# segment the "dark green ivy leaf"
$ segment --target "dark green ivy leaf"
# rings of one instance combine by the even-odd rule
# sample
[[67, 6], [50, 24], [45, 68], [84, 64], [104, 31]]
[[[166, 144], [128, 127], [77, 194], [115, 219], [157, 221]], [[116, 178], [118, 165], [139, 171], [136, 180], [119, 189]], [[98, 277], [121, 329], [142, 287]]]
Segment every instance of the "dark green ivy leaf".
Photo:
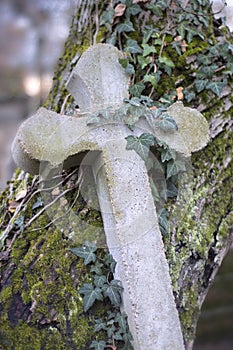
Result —
[[120, 64], [121, 64], [124, 69], [126, 68], [129, 63], [128, 59], [126, 58], [121, 58], [118, 60]]
[[115, 13], [114, 9], [111, 7], [106, 11], [104, 11], [100, 19], [100, 25], [104, 25], [108, 23], [111, 24], [112, 24]]
[[154, 15], [158, 17], [162, 17], [163, 16], [163, 12], [161, 8], [158, 6], [156, 5], [158, 4], [149, 4], [148, 3], [147, 8], [152, 11]]
[[83, 301], [84, 303], [84, 311], [87, 312], [97, 299], [98, 300], [103, 301], [103, 297], [101, 289], [97, 287], [95, 289], [92, 284], [85, 283], [83, 287], [79, 289], [79, 293], [84, 295]]
[[125, 71], [126, 73], [131, 75], [135, 74], [135, 70], [133, 65], [132, 64], [128, 64], [125, 69]]
[[167, 183], [167, 197], [170, 198], [177, 197], [178, 193], [178, 189], [177, 188], [173, 182], [168, 180]]
[[100, 122], [100, 118], [97, 114], [93, 114], [91, 115], [87, 118], [87, 122], [86, 123], [87, 125], [98, 124]]
[[149, 57], [144, 57], [140, 55], [136, 58], [138, 59], [138, 63], [139, 63], [141, 68], [143, 69], [148, 65], [151, 63]]
[[112, 304], [116, 306], [120, 306], [121, 302], [121, 293], [123, 289], [120, 281], [116, 280], [112, 280], [106, 287], [103, 293], [104, 293], [104, 296], [109, 298]]
[[185, 98], [187, 101], [187, 102], [191, 102], [195, 97], [196, 95], [194, 91], [190, 91], [186, 89], [183, 90], [183, 91]]
[[95, 261], [95, 264], [91, 266], [90, 272], [93, 272], [98, 275], [102, 275], [103, 273], [102, 269], [103, 265], [104, 264], [97, 262], [99, 261]]
[[127, 51], [133, 54], [140, 53], [142, 52], [142, 50], [139, 46], [136, 40], [130, 39], [128, 39], [126, 43], [126, 46], [125, 51]]
[[126, 136], [127, 144], [126, 149], [129, 150], [135, 150], [138, 155], [145, 161], [147, 160], [149, 154], [149, 150], [150, 146], [154, 144], [155, 140], [153, 135], [148, 133], [144, 133], [139, 137], [131, 135], [127, 137]]
[[90, 347], [95, 349], [96, 350], [104, 350], [106, 347], [106, 342], [104, 341], [95, 341], [97, 340], [93, 341], [92, 342], [90, 346]]
[[97, 249], [96, 245], [94, 243], [86, 242], [86, 245], [78, 248], [71, 248], [70, 251], [74, 254], [79, 257], [84, 258], [84, 264], [87, 265], [92, 262], [95, 262], [96, 260], [96, 256], [95, 252]]
[[14, 226], [19, 229], [22, 234], [24, 230], [24, 223], [25, 217], [24, 215], [20, 215], [14, 222]]
[[204, 37], [201, 33], [201, 32], [197, 30], [198, 31], [191, 29], [190, 26], [187, 30], [187, 42], [190, 43], [191, 43], [194, 36], [199, 36], [203, 41]]
[[196, 88], [198, 93], [204, 90], [205, 89], [208, 82], [208, 80], [207, 79], [201, 80], [203, 79], [196, 79], [194, 82]]
[[143, 50], [143, 56], [145, 57], [151, 54], [152, 53], [156, 53], [157, 51], [155, 47], [147, 44], [146, 42], [146, 44], [142, 44]]
[[150, 185], [153, 198], [154, 202], [159, 202], [160, 200], [160, 196], [158, 190], [154, 181], [152, 177], [149, 177]]
[[166, 209], [163, 208], [159, 211], [158, 216], [158, 220], [160, 228], [162, 235], [166, 235], [169, 231], [170, 229], [170, 227], [168, 219], [168, 214], [166, 210]]
[[127, 8], [126, 12], [126, 16], [134, 15], [132, 16], [134, 16], [138, 14], [142, 11], [141, 7], [137, 4], [132, 4], [131, 6]]
[[168, 179], [173, 176], [178, 174], [178, 173], [186, 170], [185, 164], [184, 162], [180, 160], [175, 160], [177, 161], [171, 160], [173, 161], [169, 161], [167, 165], [167, 174], [166, 178]]
[[157, 75], [152, 73], [153, 74], [146, 74], [144, 77], [144, 82], [150, 82], [154, 88], [156, 88], [158, 83], [158, 77]]
[[135, 31], [133, 27], [133, 23], [129, 20], [126, 20], [125, 22], [118, 24], [117, 29], [118, 33], [126, 32], [130, 32]]
[[121, 330], [121, 332], [126, 333], [127, 331], [127, 316], [125, 312], [121, 312], [123, 313], [118, 313], [115, 320], [118, 324]]
[[159, 128], [161, 130], [166, 133], [170, 133], [178, 130], [178, 127], [174, 119], [168, 114], [163, 114], [161, 118], [156, 124]]
[[104, 262], [107, 267], [110, 268], [111, 272], [113, 273], [115, 272], [116, 262], [111, 254], [107, 254], [105, 257]]
[[206, 89], [208, 89], [215, 93], [218, 96], [220, 96], [224, 87], [227, 85], [227, 81], [225, 78], [224, 81], [211, 81], [207, 84]]
[[145, 88], [145, 86], [142, 82], [138, 82], [140, 83], [137, 83], [133, 85], [130, 86], [130, 90], [129, 88], [131, 94], [136, 97], [140, 97], [142, 92]]
[[172, 159], [174, 160], [176, 157], [176, 152], [173, 150], [169, 148], [165, 149], [161, 152], [161, 161], [163, 162], [168, 161]]
[[106, 276], [102, 275], [96, 275], [94, 278], [94, 283], [96, 287], [102, 288], [103, 286], [107, 281]]
[[202, 73], [207, 77], [211, 78], [214, 75], [215, 71], [218, 67], [217, 65], [211, 65], [209, 66], [205, 66], [201, 69], [201, 73]]
[[161, 56], [158, 61], [159, 63], [164, 64], [169, 67], [174, 68], [175, 66], [174, 62], [172, 60], [165, 56]]
[[96, 321], [95, 319], [94, 332], [98, 332], [102, 330], [106, 330], [107, 326], [105, 322], [101, 319], [97, 319]]

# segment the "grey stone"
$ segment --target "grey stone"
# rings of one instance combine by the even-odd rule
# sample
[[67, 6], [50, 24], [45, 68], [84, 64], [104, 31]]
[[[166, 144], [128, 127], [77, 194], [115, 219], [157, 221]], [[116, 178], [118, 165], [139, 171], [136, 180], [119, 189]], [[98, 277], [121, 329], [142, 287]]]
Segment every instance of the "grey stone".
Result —
[[[126, 149], [126, 137], [130, 134], [138, 136], [145, 132], [151, 132], [158, 138], [164, 141], [172, 148], [188, 156], [194, 151], [204, 147], [208, 140], [208, 125], [202, 115], [196, 111], [185, 107], [179, 102], [169, 107], [169, 113], [176, 120], [179, 130], [170, 135], [148, 125], [146, 120], [140, 120], [132, 133], [125, 124], [111, 121], [105, 121], [97, 125], [87, 125], [88, 117], [84, 116], [79, 118], [63, 116], [43, 108], [39, 109], [37, 113], [22, 124], [12, 146], [12, 151], [16, 162], [24, 169], [35, 174], [40, 172], [40, 166], [46, 164], [51, 168], [74, 166], [81, 163], [91, 163], [95, 179], [108, 247], [117, 263], [115, 277], [121, 280], [123, 287], [123, 308], [127, 313], [130, 330], [133, 336], [133, 346], [135, 350], [184, 350], [182, 334], [178, 314], [174, 300], [168, 265], [165, 255], [163, 243], [145, 164], [135, 151]], [[120, 54], [117, 49], [110, 45], [99, 44], [90, 48], [79, 61], [68, 83], [68, 87], [81, 108], [83, 115], [111, 106], [119, 107], [124, 97], [128, 96], [128, 79], [118, 61]], [[92, 151], [83, 157], [86, 151]], [[105, 71], [105, 61], [108, 65]]]

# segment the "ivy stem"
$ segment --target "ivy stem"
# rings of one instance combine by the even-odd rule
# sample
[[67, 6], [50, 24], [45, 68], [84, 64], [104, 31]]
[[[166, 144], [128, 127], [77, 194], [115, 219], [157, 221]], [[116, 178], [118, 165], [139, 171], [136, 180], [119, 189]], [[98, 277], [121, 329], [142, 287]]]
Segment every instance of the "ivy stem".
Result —
[[161, 48], [160, 47], [159, 57], [157, 58], [160, 58], [162, 54], [162, 52], [164, 47], [166, 34], [163, 34]]

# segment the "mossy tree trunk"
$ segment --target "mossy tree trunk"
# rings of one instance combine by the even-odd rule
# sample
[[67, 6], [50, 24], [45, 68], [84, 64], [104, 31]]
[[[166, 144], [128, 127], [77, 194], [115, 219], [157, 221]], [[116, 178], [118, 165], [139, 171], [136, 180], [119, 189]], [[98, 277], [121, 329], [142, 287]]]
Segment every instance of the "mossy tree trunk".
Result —
[[[70, 114], [74, 108], [73, 102], [64, 85], [80, 54], [92, 44], [98, 42], [110, 42], [126, 52], [128, 68], [133, 72], [131, 94], [136, 97], [148, 96], [154, 100], [157, 107], [180, 98], [186, 106], [195, 107], [204, 114], [210, 124], [211, 140], [205, 149], [193, 155], [192, 160], [193, 171], [191, 195], [186, 197], [180, 211], [176, 211], [178, 204], [171, 201], [165, 205], [169, 214], [178, 213], [169, 233], [163, 236], [172, 279], [175, 298], [180, 317], [187, 350], [191, 350], [201, 306], [218, 269], [232, 242], [233, 233], [232, 186], [232, 118], [233, 112], [232, 71], [233, 40], [228, 30], [213, 18], [208, 0], [184, 1], [182, 7], [179, 1], [123, 1], [113, 6], [109, 1], [76, 1], [69, 37], [66, 42], [64, 53], [58, 63], [51, 92], [46, 102], [46, 107], [59, 112], [63, 109]], [[10, 350], [89, 349], [92, 341], [102, 339], [112, 345], [105, 331], [94, 333], [94, 320], [105, 316], [107, 311], [119, 312], [108, 303], [99, 303], [87, 313], [83, 312], [82, 299], [76, 290], [93, 279], [93, 272], [82, 261], [70, 253], [69, 248], [77, 244], [70, 232], [71, 228], [81, 237], [89, 233], [80, 227], [70, 228], [63, 217], [64, 230], [60, 230], [47, 213], [41, 201], [40, 182], [38, 177], [33, 178], [18, 170], [0, 198], [0, 230], [6, 237], [0, 256], [1, 261], [0, 348]], [[62, 199], [74, 204], [72, 210], [87, 222], [101, 227], [101, 219], [98, 212], [91, 209], [78, 193], [77, 179], [74, 173], [64, 173], [63, 183], [64, 195], [59, 188], [47, 195], [56, 220], [63, 216]], [[116, 349], [123, 349], [125, 342], [115, 341]], [[104, 260], [105, 249], [100, 249], [98, 258]]]

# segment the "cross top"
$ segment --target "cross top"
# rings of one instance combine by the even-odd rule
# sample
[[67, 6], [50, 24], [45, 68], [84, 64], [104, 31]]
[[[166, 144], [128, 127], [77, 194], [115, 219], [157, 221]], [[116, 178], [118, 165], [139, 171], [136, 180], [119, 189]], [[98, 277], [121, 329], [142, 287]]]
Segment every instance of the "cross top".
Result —
[[93, 48], [83, 53], [72, 73], [67, 83], [68, 89], [71, 93], [79, 107], [81, 113], [106, 108], [117, 104], [121, 105], [124, 98], [129, 98], [128, 90], [129, 82], [129, 78], [125, 73], [120, 64], [118, 59], [123, 58], [123, 54], [116, 48], [111, 45], [99, 44], [92, 47]]
[[[130, 134], [137, 136], [146, 131], [152, 133], [159, 139], [165, 142], [172, 148], [188, 156], [194, 151], [203, 148], [208, 140], [208, 124], [200, 113], [184, 106], [180, 101], [171, 106], [168, 111], [178, 125], [178, 130], [169, 135], [143, 120], [137, 122], [132, 132], [122, 123], [107, 122], [94, 126], [87, 125], [88, 117], [78, 118], [63, 116], [40, 107], [37, 113], [22, 124], [17, 134], [12, 147], [14, 158], [17, 164], [27, 171], [38, 174], [41, 162], [46, 162], [51, 167], [58, 167], [62, 165], [66, 168], [80, 164], [80, 153], [84, 151], [100, 151], [94, 157], [90, 157], [95, 180], [108, 248], [117, 263], [115, 276], [123, 282], [123, 306], [128, 316], [129, 327], [133, 337], [133, 350], [159, 350], [163, 349], [184, 350], [183, 339], [178, 314], [174, 300], [168, 265], [166, 258], [146, 168], [144, 162], [134, 150], [126, 150], [126, 137]], [[110, 106], [118, 107], [128, 95], [128, 77], [117, 60], [123, 55], [113, 46], [106, 44], [98, 44], [87, 50], [79, 60], [68, 82], [67, 87], [74, 97], [80, 108], [81, 113], [91, 113]]]

